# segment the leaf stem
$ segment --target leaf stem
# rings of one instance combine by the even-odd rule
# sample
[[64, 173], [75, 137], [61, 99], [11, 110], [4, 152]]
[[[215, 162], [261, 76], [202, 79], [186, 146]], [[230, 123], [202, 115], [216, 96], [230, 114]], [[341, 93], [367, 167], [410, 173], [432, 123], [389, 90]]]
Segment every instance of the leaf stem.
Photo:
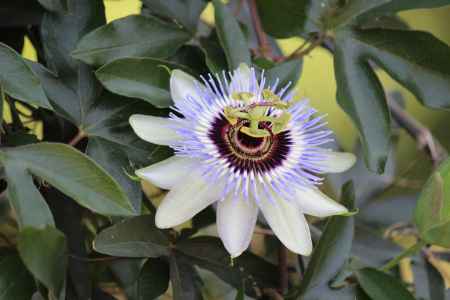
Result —
[[406, 249], [396, 257], [391, 260], [379, 269], [385, 272], [390, 270], [390, 269], [394, 267], [403, 259], [413, 255], [418, 251], [422, 249], [426, 244], [426, 242], [422, 240], [418, 240], [414, 245]]
[[73, 146], [77, 145], [79, 141], [80, 141], [87, 136], [85, 132], [84, 131], [80, 129], [76, 135], [67, 143], [72, 146]]
[[253, 27], [256, 33], [259, 46], [259, 50], [261, 55], [265, 57], [271, 57], [272, 55], [272, 50], [268, 40], [266, 34], [263, 29], [260, 18], [259, 17], [256, 5], [256, 0], [247, 0], [251, 16]]
[[445, 160], [448, 154], [444, 147], [434, 138], [430, 130], [423, 125], [415, 119], [404, 110], [400, 106], [396, 101], [389, 99], [388, 103], [392, 115], [396, 122], [412, 137], [416, 140], [418, 145], [420, 149], [425, 149], [428, 154], [429, 154], [435, 168], [444, 160]]

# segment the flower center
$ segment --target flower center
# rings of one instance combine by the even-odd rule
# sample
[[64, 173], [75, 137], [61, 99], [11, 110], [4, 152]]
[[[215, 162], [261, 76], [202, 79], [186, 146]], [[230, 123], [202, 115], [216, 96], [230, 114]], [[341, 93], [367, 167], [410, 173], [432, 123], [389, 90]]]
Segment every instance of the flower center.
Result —
[[[225, 159], [236, 171], [241, 172], [245, 171], [261, 173], [272, 169], [278, 166], [283, 162], [290, 150], [292, 143], [289, 132], [285, 131], [280, 133], [262, 137], [256, 137], [246, 134], [242, 129], [250, 125], [248, 120], [240, 120], [235, 124], [230, 124], [226, 118], [222, 116], [214, 120], [210, 131], [209, 136], [217, 148], [221, 158]], [[263, 128], [271, 124], [262, 122], [258, 126]], [[271, 133], [271, 127], [264, 128]]]

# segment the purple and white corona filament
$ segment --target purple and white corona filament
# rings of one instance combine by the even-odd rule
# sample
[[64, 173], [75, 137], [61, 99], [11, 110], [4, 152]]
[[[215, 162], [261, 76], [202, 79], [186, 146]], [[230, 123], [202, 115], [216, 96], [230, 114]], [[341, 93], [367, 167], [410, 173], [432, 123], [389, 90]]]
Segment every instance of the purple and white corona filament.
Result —
[[186, 221], [211, 204], [217, 203], [217, 225], [219, 235], [231, 256], [237, 257], [249, 246], [259, 210], [261, 211], [273, 231], [285, 246], [294, 252], [304, 255], [310, 254], [312, 247], [309, 229], [304, 214], [320, 217], [347, 213], [347, 209], [321, 192], [316, 186], [322, 181], [322, 174], [344, 172], [356, 162], [353, 154], [336, 152], [321, 147], [331, 140], [331, 131], [325, 128], [322, 117], [315, 117], [316, 110], [308, 106], [307, 101], [295, 101], [288, 86], [278, 88], [278, 82], [266, 83], [263, 73], [258, 79], [254, 69], [243, 64], [232, 73], [202, 78], [202, 82], [179, 70], [174, 70], [171, 75], [170, 86], [174, 112], [168, 118], [140, 115], [131, 116], [130, 123], [137, 135], [148, 142], [171, 146], [175, 151], [175, 156], [135, 172], [138, 176], [164, 189], [170, 190], [157, 210], [156, 225], [161, 228], [173, 227]]

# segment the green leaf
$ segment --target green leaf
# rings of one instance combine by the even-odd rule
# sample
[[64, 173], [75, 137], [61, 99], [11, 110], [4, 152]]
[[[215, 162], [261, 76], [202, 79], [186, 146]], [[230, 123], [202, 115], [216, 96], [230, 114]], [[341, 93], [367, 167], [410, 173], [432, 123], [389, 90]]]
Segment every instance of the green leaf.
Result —
[[138, 279], [136, 283], [136, 288], [138, 292], [138, 296], [134, 299], [139, 300], [156, 299], [167, 291], [169, 283], [170, 275], [170, 270], [167, 261], [161, 258], [150, 258], [146, 262], [141, 271]]
[[72, 53], [73, 57], [92, 65], [103, 65], [115, 59], [127, 57], [142, 57], [165, 58], [175, 53], [178, 48], [190, 39], [190, 35], [186, 32], [171, 24], [165, 23], [153, 17], [146, 17], [138, 15], [134, 15], [119, 19], [107, 24], [88, 34], [81, 39], [76, 48]]
[[106, 140], [100, 137], [94, 137], [89, 138], [86, 153], [104, 169], [110, 175], [119, 183], [127, 195], [136, 212], [141, 212], [141, 204], [142, 194], [140, 182], [131, 179], [129, 174], [133, 174], [129, 157], [124, 148], [117, 144]]
[[236, 288], [240, 288], [244, 280], [250, 278], [252, 279], [246, 282], [246, 294], [250, 296], [255, 296], [254, 286], [268, 288], [277, 286], [278, 282], [276, 266], [249, 252], [245, 252], [239, 257], [234, 259], [232, 267], [229, 254], [222, 245], [220, 239], [212, 237], [198, 237], [187, 240], [179, 241], [176, 246], [177, 251], [184, 256], [189, 259], [190, 262], [210, 271], [229, 284]]
[[279, 79], [279, 86], [280, 88], [284, 87], [291, 82], [291, 87], [295, 86], [299, 79], [302, 69], [302, 65], [303, 61], [299, 59], [293, 59], [278, 64], [273, 67], [269, 69], [265, 70], [266, 82], [270, 84], [274, 84], [277, 79]]
[[395, 278], [382, 272], [372, 268], [365, 268], [357, 271], [356, 273], [358, 281], [362, 288], [372, 300], [414, 300], [414, 298], [408, 290]]
[[450, 247], [450, 163], [450, 159], [447, 159], [429, 178], [421, 192], [416, 206], [414, 219], [419, 231], [421, 238], [429, 243], [439, 245], [445, 247]]
[[[448, 96], [450, 93], [450, 48], [444, 43], [436, 38], [432, 34], [425, 32], [401, 30], [373, 29], [368, 30], [356, 31], [353, 37], [359, 42], [367, 46], [363, 53], [373, 60], [396, 80], [407, 88], [425, 105], [434, 108], [450, 108], [450, 100]], [[411, 48], [411, 44], [417, 45]]]
[[19, 160], [14, 159], [10, 160], [7, 159], [2, 162], [5, 172], [8, 187], [7, 191], [10, 204], [17, 216], [17, 220], [20, 227], [21, 228], [28, 226], [39, 228], [54, 224], [53, 216], [46, 202], [34, 184], [32, 176], [27, 169], [27, 164]]
[[195, 269], [185, 257], [181, 256], [175, 253], [169, 257], [170, 267], [170, 278], [172, 286], [174, 300], [199, 300], [203, 299], [201, 292], [199, 288], [199, 283], [200, 279]]
[[19, 253], [26, 266], [33, 275], [48, 288], [54, 297], [59, 297], [61, 291], [63, 287], [66, 275], [67, 261], [67, 246], [65, 236], [60, 231], [50, 226], [43, 229], [37, 229], [29, 227], [23, 229], [20, 233], [18, 241], [18, 247]]
[[251, 59], [247, 41], [237, 21], [229, 10], [224, 5], [220, 0], [213, 0], [213, 3], [215, 11], [215, 21], [217, 33], [220, 43], [224, 50], [227, 60], [229, 69], [233, 70], [238, 68], [241, 62], [251, 66]]
[[32, 276], [29, 273], [18, 256], [16, 255], [11, 255], [0, 258], [0, 300], [29, 300], [34, 292], [35, 288]]
[[113, 256], [132, 257], [158, 257], [164, 255], [168, 255], [169, 249], [169, 241], [163, 232], [156, 228], [153, 217], [148, 215], [144, 215], [122, 221], [102, 231], [96, 238], [93, 243], [94, 249], [99, 252]]
[[245, 287], [243, 284], [238, 290], [236, 295], [235, 300], [244, 300], [245, 298]]
[[143, 0], [143, 4], [145, 5], [145, 8], [149, 9], [152, 14], [172, 19], [184, 26], [188, 30], [192, 33], [195, 33], [197, 29], [197, 25], [200, 18], [200, 15], [207, 3], [205, 0], [192, 0], [188, 1], [180, 0]]
[[68, 12], [68, 1], [66, 0], [38, 0], [40, 4], [48, 10], [55, 12], [59, 12], [66, 13]]
[[322, 9], [320, 5], [326, 6], [327, 3], [318, 1], [300, 0], [280, 0], [276, 1], [268, 0], [257, 0], [256, 3], [258, 11], [260, 17], [265, 31], [276, 38], [286, 38], [299, 35], [305, 32], [320, 31], [318, 27], [320, 19], [319, 17]]
[[392, 15], [400, 11], [415, 9], [432, 8], [450, 5], [450, 1], [448, 0], [397, 0], [393, 1], [378, 1], [379, 3], [372, 9], [368, 10], [365, 14], [361, 15], [358, 19], [376, 18], [376, 17], [384, 15]]
[[[331, 293], [329, 283], [338, 273], [349, 257], [351, 249], [354, 232], [354, 217], [334, 216], [327, 223], [319, 242], [315, 248], [300, 286], [300, 299], [314, 299], [327, 293]], [[354, 197], [353, 184], [350, 182], [343, 186], [342, 197], [346, 206], [351, 211], [354, 207]]]
[[52, 103], [59, 114], [78, 125], [82, 124], [86, 113], [93, 104], [100, 92], [101, 85], [95, 81], [95, 77], [91, 68], [70, 56], [70, 54], [75, 48], [81, 37], [98, 27], [106, 23], [104, 4], [102, 0], [68, 0], [68, 6], [70, 13], [65, 14], [57, 13], [46, 13], [42, 21], [41, 30], [42, 42], [44, 46], [44, 52], [47, 63], [47, 67], [55, 74], [49, 74], [45, 70], [41, 70], [42, 81], [47, 83], [44, 87], [52, 101]]
[[[7, 165], [11, 163], [21, 165], [23, 174], [27, 171], [36, 176], [46, 181], [73, 199], [81, 205], [97, 213], [107, 215], [132, 215], [135, 213], [126, 196], [115, 180], [114, 180], [101, 168], [84, 154], [67, 145], [54, 143], [40, 143], [20, 147], [3, 149], [0, 156], [0, 160]], [[34, 198], [32, 198], [27, 201], [41, 201]]]
[[207, 38], [201, 38], [200, 43], [203, 51], [205, 55], [205, 61], [211, 73], [219, 73], [227, 69], [227, 59], [224, 51], [221, 46], [217, 36], [214, 30], [214, 34], [212, 34]]
[[30, 104], [49, 109], [53, 109], [52, 108], [42, 87], [41, 81], [25, 62], [21, 56], [10, 47], [0, 42], [0, 85], [5, 93], [16, 99], [21, 100]]
[[351, 32], [347, 31], [339, 31], [336, 37], [336, 51], [334, 59], [335, 73], [337, 84], [337, 101], [345, 111], [351, 118], [359, 131], [364, 152], [366, 164], [370, 170], [380, 173], [383, 173], [388, 155], [391, 137], [390, 128], [390, 116], [383, 89], [375, 73], [370, 66], [365, 54], [365, 49], [353, 36]]
[[173, 104], [172, 102], [169, 90], [170, 74], [167, 68], [175, 70], [176, 66], [165, 61], [149, 58], [122, 58], [114, 61], [102, 67], [96, 71], [96, 76], [105, 87], [112, 92], [121, 95], [129, 97], [138, 98], [146, 101], [157, 107], [166, 108]]

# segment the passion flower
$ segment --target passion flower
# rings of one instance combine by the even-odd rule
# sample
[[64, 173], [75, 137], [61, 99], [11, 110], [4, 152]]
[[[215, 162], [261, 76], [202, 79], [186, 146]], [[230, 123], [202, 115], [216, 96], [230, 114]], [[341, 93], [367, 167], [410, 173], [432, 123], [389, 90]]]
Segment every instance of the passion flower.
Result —
[[322, 116], [317, 117], [314, 109], [309, 106], [307, 101], [295, 101], [288, 85], [280, 88], [277, 81], [267, 84], [263, 73], [258, 77], [254, 69], [243, 64], [230, 74], [211, 75], [199, 81], [180, 70], [172, 71], [170, 82], [171, 95], [174, 103], [173, 111], [168, 118], [142, 115], [131, 115], [130, 123], [137, 135], [148, 142], [172, 147], [175, 151], [175, 156], [135, 172], [139, 177], [169, 191], [156, 213], [156, 225], [160, 228], [169, 228], [183, 223], [211, 204], [217, 203], [217, 226], [219, 235], [225, 247], [232, 257], [238, 256], [249, 246], [260, 209], [273, 231], [285, 246], [294, 252], [304, 255], [310, 254], [312, 250], [310, 232], [304, 214], [320, 217], [347, 213], [347, 209], [324, 194], [316, 187], [322, 182], [324, 173], [344, 172], [355, 163], [354, 154], [330, 151], [322, 146], [332, 141], [332, 132], [326, 128]]

